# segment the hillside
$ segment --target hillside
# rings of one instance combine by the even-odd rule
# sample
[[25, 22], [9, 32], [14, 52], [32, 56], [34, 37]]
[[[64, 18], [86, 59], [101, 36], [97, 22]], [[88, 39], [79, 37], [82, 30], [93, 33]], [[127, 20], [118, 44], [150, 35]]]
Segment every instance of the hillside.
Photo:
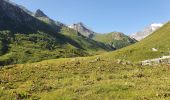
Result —
[[95, 34], [93, 38], [94, 40], [102, 42], [106, 44], [108, 44], [117, 49], [119, 49], [125, 47], [129, 45], [131, 45], [137, 42], [135, 39], [130, 38], [130, 37], [125, 35], [125, 34], [118, 32], [114, 32], [110, 33], [100, 34]]
[[[128, 47], [124, 48], [120, 50], [115, 51], [115, 52], [110, 53], [108, 54], [113, 56], [110, 56], [111, 58], [122, 59], [134, 61], [139, 61], [148, 59], [157, 58], [161, 57], [165, 55], [170, 55], [170, 44], [169, 46], [170, 42], [170, 22], [169, 22], [162, 27], [144, 39], [137, 43]], [[152, 50], [154, 49], [158, 50], [156, 51]]]
[[83, 58], [74, 58], [53, 60], [49, 60], [37, 63], [17, 65], [5, 66], [0, 69], [0, 100], [13, 99], [23, 99], [28, 100], [32, 99], [41, 100], [45, 100], [49, 99], [51, 100], [62, 99], [66, 100], [81, 99], [114, 99], [118, 100], [122, 99], [126, 100], [128, 99], [132, 100], [155, 99], [155, 100], [160, 99], [165, 99], [169, 100], [170, 98], [169, 91], [170, 87], [168, 85], [170, 82], [169, 78], [170, 74], [169, 71], [169, 67], [164, 65], [158, 66], [141, 66], [130, 63], [123, 62], [118, 64], [116, 60], [107, 58], [102, 58], [100, 55], [95, 57]]
[[[75, 38], [70, 38], [70, 36], [67, 36], [62, 33], [63, 27], [65, 26], [59, 25], [54, 21], [48, 18], [46, 15], [41, 16], [42, 12], [38, 10], [36, 15], [34, 16], [29, 13], [25, 12], [25, 8], [24, 10], [17, 6], [8, 2], [5, 0], [0, 0], [0, 14], [4, 16], [0, 16], [0, 65], [6, 64], [19, 63], [23, 63], [41, 61], [41, 60], [59, 58], [82, 56], [94, 55], [98, 53], [99, 52], [103, 52], [112, 50], [114, 49], [102, 43], [100, 43], [82, 36], [78, 36]], [[72, 34], [76, 33], [72, 30], [68, 30], [67, 33]], [[44, 16], [45, 16], [47, 22], [41, 20], [38, 18], [43, 18], [44, 20]], [[96, 52], [94, 53], [91, 52]]]

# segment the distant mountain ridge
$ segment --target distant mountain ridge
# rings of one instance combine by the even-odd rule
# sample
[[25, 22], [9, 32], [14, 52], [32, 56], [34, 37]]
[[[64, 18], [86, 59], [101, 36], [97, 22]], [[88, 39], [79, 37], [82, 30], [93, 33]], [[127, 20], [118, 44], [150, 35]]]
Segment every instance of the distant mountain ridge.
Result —
[[86, 26], [86, 25], [81, 22], [80, 23], [69, 25], [67, 26], [72, 29], [73, 29], [78, 32], [82, 35], [92, 39], [96, 41], [98, 41], [106, 44], [107, 45], [113, 46], [111, 47], [118, 49], [119, 49], [127, 46], [137, 42], [135, 39], [131, 38], [128, 36], [120, 32], [116, 32], [104, 33], [97, 33], [92, 30]]
[[144, 30], [138, 32], [130, 36], [131, 37], [139, 41], [143, 39], [148, 36], [154, 32], [158, 29], [162, 27], [164, 24], [162, 23], [154, 23], [152, 24], [144, 29]]

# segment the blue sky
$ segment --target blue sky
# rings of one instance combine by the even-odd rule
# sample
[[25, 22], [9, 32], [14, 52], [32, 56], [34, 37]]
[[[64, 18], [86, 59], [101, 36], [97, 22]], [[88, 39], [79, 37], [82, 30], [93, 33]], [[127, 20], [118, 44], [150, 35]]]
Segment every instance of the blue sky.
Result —
[[36, 11], [36, 9], [40, 9], [47, 15], [53, 19], [56, 20], [60, 21], [66, 24], [70, 24], [80, 22], [82, 22], [95, 31], [99, 33], [104, 33], [116, 31], [123, 32], [129, 35], [142, 29], [152, 23], [156, 23], [169, 21], [170, 19], [170, 0], [11, 0], [26, 7], [28, 9], [32, 11]]

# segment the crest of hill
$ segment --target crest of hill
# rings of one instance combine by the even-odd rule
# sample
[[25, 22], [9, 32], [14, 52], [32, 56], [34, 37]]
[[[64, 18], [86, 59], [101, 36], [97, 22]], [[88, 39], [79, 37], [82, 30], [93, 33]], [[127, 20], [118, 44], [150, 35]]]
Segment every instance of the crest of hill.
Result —
[[[109, 57], [118, 59], [122, 59], [134, 61], [140, 61], [149, 59], [158, 58], [166, 55], [170, 55], [170, 44], [169, 46], [170, 42], [170, 22], [169, 22], [162, 27], [144, 39], [139, 42], [135, 44], [124, 48], [111, 53], [110, 52], [109, 55], [106, 54], [105, 58], [106, 57]], [[153, 51], [153, 48], [157, 49], [157, 51]], [[110, 55], [112, 55], [113, 56], [109, 56]]]

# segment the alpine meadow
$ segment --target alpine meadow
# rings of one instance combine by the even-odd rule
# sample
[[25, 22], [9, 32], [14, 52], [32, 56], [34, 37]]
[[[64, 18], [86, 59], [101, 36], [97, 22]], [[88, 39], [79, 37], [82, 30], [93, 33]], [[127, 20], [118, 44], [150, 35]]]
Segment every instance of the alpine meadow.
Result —
[[[33, 1], [25, 0], [0, 0], [0, 100], [170, 100], [170, 21], [170, 14], [167, 9], [169, 6], [165, 4], [170, 1], [166, 0], [157, 0], [152, 4], [146, 0], [140, 1], [128, 0], [125, 2], [113, 0], [90, 1], [90, 0], [85, 1], [49, 0], [37, 0]], [[139, 13], [149, 15], [133, 19], [131, 13], [139, 10], [143, 10]], [[55, 16], [61, 16], [64, 22], [57, 20]], [[114, 28], [113, 31], [108, 32], [112, 24]], [[155, 10], [160, 12], [162, 14], [155, 15]], [[161, 9], [152, 9], [152, 7], [158, 8], [157, 3]], [[99, 32], [101, 30], [105, 30], [108, 29], [107, 32]], [[53, 10], [51, 14], [50, 9], [53, 5]], [[145, 6], [149, 9], [147, 10], [141, 7]], [[143, 30], [139, 30], [139, 27], [143, 26]], [[135, 8], [137, 3], [140, 8]], [[83, 23], [89, 23], [89, 26], [87, 26]], [[149, 23], [153, 23], [146, 27], [145, 26]], [[127, 16], [123, 16], [120, 14], [127, 14]], [[93, 29], [88, 27], [93, 25]], [[100, 17], [97, 15], [99, 10]], [[119, 6], [124, 8], [115, 8]], [[116, 23], [118, 19], [120, 24]], [[163, 22], [155, 23], [157, 21], [161, 21]], [[46, 15], [43, 10], [47, 11]], [[65, 16], [69, 14], [69, 18]], [[87, 17], [91, 16], [91, 20]], [[105, 22], [109, 24], [103, 25]], [[99, 28], [104, 25], [106, 27]], [[133, 33], [127, 33], [132, 31], [133, 29]], [[83, 9], [84, 11], [78, 12]], [[136, 22], [137, 19], [140, 22]], [[89, 4], [87, 7], [86, 3]], [[117, 4], [122, 4], [123, 6]], [[102, 19], [106, 21], [99, 20]], [[69, 23], [74, 21], [74, 23]]]

